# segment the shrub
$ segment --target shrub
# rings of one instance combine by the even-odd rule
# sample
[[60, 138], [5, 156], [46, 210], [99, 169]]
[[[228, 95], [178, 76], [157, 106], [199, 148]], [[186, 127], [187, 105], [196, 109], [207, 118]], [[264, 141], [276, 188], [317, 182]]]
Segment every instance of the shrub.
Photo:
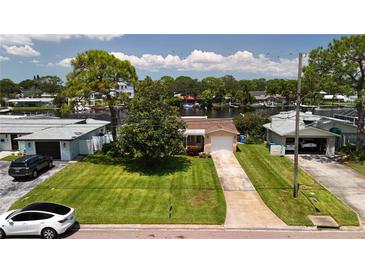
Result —
[[201, 152], [199, 154], [200, 159], [201, 158], [211, 158], [211, 155], [209, 153]]
[[186, 154], [190, 156], [198, 156], [200, 151], [199, 147], [197, 146], [188, 146], [186, 149]]
[[234, 117], [234, 121], [235, 125], [240, 133], [248, 136], [244, 143], [262, 143], [264, 139], [265, 130], [262, 126], [270, 121], [267, 113], [258, 109], [257, 111], [253, 112], [248, 112], [243, 115], [239, 115]]
[[348, 154], [348, 155], [356, 151], [356, 145], [348, 144], [350, 145], [343, 146], [340, 150], [341, 153]]
[[355, 151], [351, 153], [349, 157], [349, 160], [354, 161], [365, 161], [365, 151]]
[[60, 117], [65, 117], [69, 116], [72, 112], [72, 110], [71, 106], [70, 106], [67, 104], [62, 104], [60, 108], [59, 113]]
[[102, 152], [105, 155], [112, 157], [116, 157], [120, 156], [119, 150], [118, 149], [116, 145], [116, 143], [112, 142], [114, 143], [108, 143], [103, 145]]

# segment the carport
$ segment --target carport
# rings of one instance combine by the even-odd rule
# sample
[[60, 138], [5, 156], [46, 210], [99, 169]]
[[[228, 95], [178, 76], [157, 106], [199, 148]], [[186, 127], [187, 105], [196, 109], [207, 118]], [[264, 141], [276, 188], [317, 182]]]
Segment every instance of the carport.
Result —
[[[299, 152], [307, 154], [324, 154], [328, 156], [335, 156], [336, 139], [340, 137], [338, 134], [325, 130], [301, 123], [299, 129]], [[285, 146], [285, 153], [293, 153], [294, 149], [295, 127], [295, 121], [290, 119], [270, 123], [263, 125], [266, 129], [266, 138], [268, 142], [273, 144]]]
[[[299, 153], [306, 154], [310, 153], [311, 154], [325, 154], [326, 152], [327, 142], [327, 138], [299, 138]], [[286, 138], [286, 152], [294, 152], [294, 138]]]

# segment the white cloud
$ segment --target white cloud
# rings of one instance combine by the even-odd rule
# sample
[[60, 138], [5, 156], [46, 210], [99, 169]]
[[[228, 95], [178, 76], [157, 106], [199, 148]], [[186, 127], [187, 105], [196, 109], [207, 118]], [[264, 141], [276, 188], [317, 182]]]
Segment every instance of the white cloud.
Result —
[[34, 59], [28, 62], [35, 64], [39, 64], [41, 62], [38, 60]]
[[2, 56], [0, 54], [0, 62], [2, 62], [10, 60], [8, 57]]
[[297, 59], [280, 58], [274, 61], [262, 54], [256, 55], [248, 51], [238, 51], [231, 55], [226, 56], [213, 52], [194, 50], [185, 59], [175, 55], [168, 55], [165, 57], [161, 55], [143, 54], [142, 56], [128, 55], [121, 52], [112, 52], [110, 53], [122, 60], [129, 60], [132, 64], [138, 68], [146, 70], [155, 71], [161, 69], [175, 69], [181, 71], [216, 71], [252, 73], [265, 75], [285, 77], [294, 77], [297, 73]]
[[21, 34], [18, 34], [14, 35], [0, 35], [0, 44], [3, 45], [33, 45], [33, 40], [44, 41], [54, 42], [58, 42], [65, 39], [69, 39], [74, 37], [78, 37], [78, 35], [58, 34], [37, 34], [27, 35]]
[[48, 66], [54, 66], [69, 67], [71, 66], [71, 61], [75, 58], [65, 58], [60, 61], [56, 63], [51, 63], [51, 62], [46, 65]]
[[86, 35], [82, 35], [84, 36], [91, 39], [95, 39], [105, 41], [109, 41], [115, 38], [123, 36], [124, 35], [118, 34], [84, 34]]
[[109, 41], [113, 39], [123, 35], [117, 34], [89, 34], [85, 35], [73, 34], [33, 34], [29, 35], [21, 34], [15, 35], [0, 35], [0, 45], [33, 45], [35, 40], [39, 41], [56, 42], [61, 42], [59, 41], [75, 38], [86, 37], [90, 39], [95, 39], [105, 41]]
[[28, 57], [33, 57], [38, 56], [41, 54], [30, 46], [29, 45], [19, 46], [7, 46], [5, 45], [3, 46], [7, 53], [9, 54], [21, 56]]

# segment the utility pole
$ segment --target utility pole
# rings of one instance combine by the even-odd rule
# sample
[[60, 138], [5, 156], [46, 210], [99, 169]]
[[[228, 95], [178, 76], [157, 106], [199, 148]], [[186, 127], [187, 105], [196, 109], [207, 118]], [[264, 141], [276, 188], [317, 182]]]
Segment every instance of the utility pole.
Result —
[[302, 66], [302, 57], [303, 57], [302, 53], [299, 53], [298, 77], [297, 83], [296, 104], [296, 108], [295, 129], [295, 142], [294, 163], [294, 190], [293, 194], [294, 198], [298, 197], [299, 187], [299, 181], [298, 183], [299, 175], [298, 173], [299, 169], [299, 161], [298, 157], [299, 151], [299, 126], [300, 114], [301, 92], [301, 88]]

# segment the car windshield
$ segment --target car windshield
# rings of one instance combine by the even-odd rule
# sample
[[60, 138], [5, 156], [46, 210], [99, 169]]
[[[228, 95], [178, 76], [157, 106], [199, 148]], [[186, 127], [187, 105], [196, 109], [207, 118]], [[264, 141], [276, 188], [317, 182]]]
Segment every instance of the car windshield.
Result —
[[13, 167], [26, 167], [26, 163], [22, 162], [12, 162], [10, 166]]
[[18, 210], [16, 210], [7, 216], [6, 219], [10, 219], [11, 218], [16, 214], [21, 211], [19, 210], [19, 208]]

